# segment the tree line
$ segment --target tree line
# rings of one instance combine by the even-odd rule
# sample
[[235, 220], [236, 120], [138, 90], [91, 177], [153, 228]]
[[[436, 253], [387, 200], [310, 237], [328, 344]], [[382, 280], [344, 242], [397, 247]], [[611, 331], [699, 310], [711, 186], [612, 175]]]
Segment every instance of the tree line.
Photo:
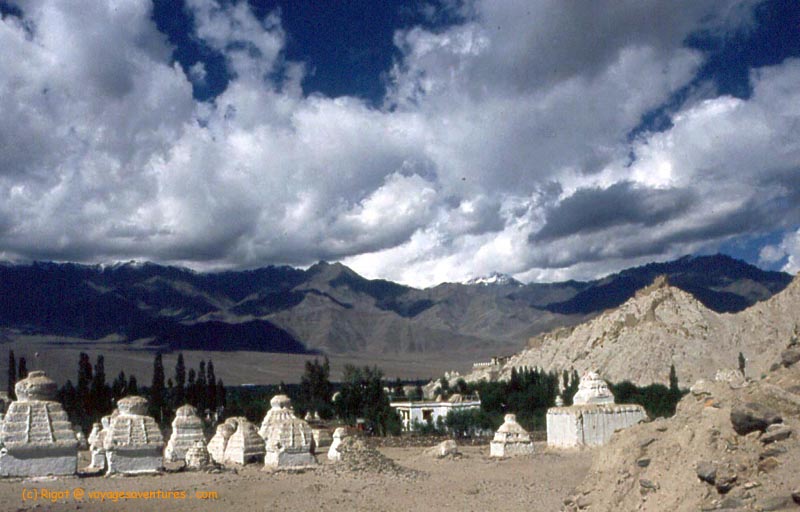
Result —
[[[70, 378], [59, 388], [58, 397], [73, 424], [78, 425], [87, 434], [93, 424], [113, 411], [118, 400], [128, 395], [142, 395], [148, 399], [151, 414], [163, 428], [173, 420], [175, 409], [187, 403], [196, 407], [200, 412], [221, 413], [226, 401], [226, 390], [222, 380], [216, 378], [213, 361], [200, 361], [198, 369], [186, 369], [183, 354], [179, 352], [173, 378], [165, 379], [162, 354], [158, 353], [154, 356], [152, 381], [150, 387], [140, 387], [136, 376], [121, 371], [111, 383], [107, 383], [103, 355], [98, 355], [93, 366], [88, 354], [80, 352], [78, 362], [76, 385]], [[21, 356], [17, 364], [13, 351], [9, 351], [8, 390], [10, 398], [15, 399], [14, 388], [16, 382], [26, 377], [27, 373], [25, 358]]]
[[[164, 427], [172, 421], [176, 409], [187, 402], [203, 413], [215, 414], [215, 419], [223, 419], [223, 413], [246, 416], [257, 422], [266, 414], [271, 396], [280, 393], [288, 394], [299, 417], [311, 412], [326, 420], [334, 418], [354, 426], [360, 424], [367, 431], [380, 435], [399, 434], [402, 428], [400, 417], [390, 405], [391, 400], [422, 400], [422, 388], [418, 384], [408, 394], [402, 381], [386, 382], [379, 367], [345, 365], [342, 381], [336, 384], [330, 380], [330, 365], [328, 359], [307, 361], [300, 385], [261, 386], [255, 388], [237, 387], [227, 391], [222, 381], [216, 378], [213, 362], [200, 361], [198, 368], [186, 368], [182, 352], [178, 354], [173, 377], [166, 378], [161, 352], [154, 356], [152, 381], [149, 387], [140, 387], [135, 376], [121, 371], [110, 385], [106, 381], [103, 355], [98, 355], [93, 366], [87, 353], [79, 353], [77, 385], [68, 380], [59, 390], [59, 398], [72, 422], [88, 432], [94, 422], [111, 413], [119, 399], [128, 395], [139, 394], [148, 398], [151, 415]], [[506, 413], [515, 413], [520, 424], [528, 430], [544, 430], [547, 409], [555, 405], [556, 397], [561, 395], [566, 406], [571, 405], [580, 380], [576, 371], [559, 373], [535, 368], [514, 368], [508, 381], [467, 383], [461, 378], [451, 387], [447, 379], [440, 380], [434, 394], [446, 399], [454, 393], [481, 396], [481, 409], [453, 412], [440, 424], [416, 425], [421, 433], [450, 433], [467, 436], [493, 431], [501, 424]], [[657, 384], [640, 387], [626, 381], [608, 384], [618, 403], [636, 403], [643, 406], [651, 417], [671, 416], [685, 391], [679, 388], [674, 364], [670, 369], [669, 386]], [[8, 390], [12, 399], [15, 382], [27, 375], [25, 357], [15, 360], [14, 352], [9, 352]]]

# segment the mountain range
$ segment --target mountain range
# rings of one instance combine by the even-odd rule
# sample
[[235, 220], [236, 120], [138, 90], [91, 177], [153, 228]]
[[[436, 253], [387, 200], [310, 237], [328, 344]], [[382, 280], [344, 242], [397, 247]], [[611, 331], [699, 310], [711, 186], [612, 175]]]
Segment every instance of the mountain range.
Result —
[[530, 338], [558, 327], [577, 325], [625, 302], [659, 275], [668, 275], [670, 284], [687, 293], [709, 310], [719, 313], [739, 312], [783, 290], [793, 280], [789, 274], [766, 271], [724, 255], [690, 257], [628, 269], [594, 281], [523, 284], [500, 273], [466, 283], [445, 283], [428, 289], [417, 289], [389, 281], [366, 279], [342, 264], [321, 262], [304, 270], [285, 266], [272, 266], [253, 270], [202, 273], [183, 268], [144, 263], [105, 265], [42, 262], [0, 265], [0, 337], [30, 334], [88, 339], [113, 339], [124, 345], [136, 342], [169, 350], [246, 350], [293, 353], [367, 354], [448, 352], [473, 353], [477, 356], [517, 352]]

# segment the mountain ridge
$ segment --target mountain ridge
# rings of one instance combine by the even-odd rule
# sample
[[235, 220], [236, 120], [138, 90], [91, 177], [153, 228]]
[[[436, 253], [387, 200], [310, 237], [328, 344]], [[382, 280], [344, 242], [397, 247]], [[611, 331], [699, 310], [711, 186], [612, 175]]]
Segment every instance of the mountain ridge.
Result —
[[619, 301], [633, 296], [655, 272], [667, 269], [670, 282], [691, 290], [694, 296], [720, 311], [739, 311], [773, 295], [792, 280], [788, 274], [768, 272], [723, 255], [693, 257], [636, 267], [589, 282], [533, 283], [526, 284], [497, 278], [491, 283], [445, 283], [422, 290], [385, 280], [365, 278], [341, 263], [319, 262], [305, 270], [284, 266], [270, 266], [250, 270], [201, 273], [190, 269], [144, 262], [101, 265], [44, 262], [0, 265], [0, 327], [7, 331], [95, 339], [116, 335], [128, 340], [147, 339], [148, 346], [175, 350], [189, 345], [199, 349], [198, 342], [179, 339], [183, 336], [208, 340], [209, 350], [319, 351], [327, 353], [390, 353], [461, 352], [481, 355], [519, 351], [529, 338], [558, 327], [573, 325], [596, 316]]

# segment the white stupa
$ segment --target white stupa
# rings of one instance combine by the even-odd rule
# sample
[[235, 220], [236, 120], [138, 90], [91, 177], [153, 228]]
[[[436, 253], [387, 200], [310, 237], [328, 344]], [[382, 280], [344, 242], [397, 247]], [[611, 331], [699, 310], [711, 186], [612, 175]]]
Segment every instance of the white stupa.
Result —
[[158, 426], [153, 417], [147, 415], [148, 403], [146, 399], [138, 396], [128, 396], [118, 401], [118, 414], [111, 416], [110, 423], [103, 440], [107, 460], [108, 474], [118, 473], [127, 474], [152, 473], [161, 471], [163, 465], [163, 454], [164, 444], [163, 437]]
[[70, 475], [77, 472], [78, 439], [61, 404], [56, 401], [57, 385], [42, 371], [31, 371], [28, 377], [17, 382], [15, 386], [17, 400], [11, 403], [0, 427], [0, 476], [27, 476]]
[[263, 440], [259, 435], [254, 425], [244, 417], [235, 417], [226, 419], [226, 423], [234, 427], [234, 431], [229, 437], [225, 446], [222, 464], [237, 464], [242, 465], [253, 462], [259, 462], [263, 459], [265, 450]]
[[271, 407], [264, 419], [260, 433], [265, 442], [265, 467], [271, 468], [300, 467], [316, 465], [317, 461], [313, 454], [315, 446], [312, 430], [308, 423], [294, 414], [289, 399], [283, 395], [277, 395], [270, 401]]
[[573, 399], [573, 405], [566, 407], [562, 405], [548, 409], [546, 418], [547, 426], [547, 441], [549, 447], [569, 448], [604, 445], [615, 431], [626, 428], [646, 419], [647, 415], [643, 407], [636, 404], [616, 404], [606, 382], [595, 372], [590, 372], [584, 374], [580, 381], [579, 388]]
[[339, 446], [341, 445], [344, 438], [348, 437], [349, 433], [345, 427], [337, 427], [334, 432], [332, 436], [332, 442], [327, 453], [328, 460], [335, 461], [337, 462], [342, 460], [342, 456], [339, 450]]
[[207, 446], [207, 449], [212, 460], [219, 464], [223, 464], [224, 462], [225, 449], [230, 438], [236, 429], [235, 426], [227, 422], [217, 425], [215, 434], [209, 442]]
[[493, 439], [490, 444], [490, 457], [505, 457], [530, 454], [534, 452], [534, 446], [529, 434], [516, 420], [516, 414], [506, 414], [504, 418], [504, 422], [498, 429]]
[[177, 409], [175, 418], [172, 423], [172, 433], [165, 449], [164, 453], [164, 457], [167, 461], [172, 462], [180, 461], [185, 459], [187, 451], [193, 446], [196, 441], [201, 441], [205, 444], [205, 439], [202, 420], [198, 417], [196, 408], [188, 404], [182, 406]]

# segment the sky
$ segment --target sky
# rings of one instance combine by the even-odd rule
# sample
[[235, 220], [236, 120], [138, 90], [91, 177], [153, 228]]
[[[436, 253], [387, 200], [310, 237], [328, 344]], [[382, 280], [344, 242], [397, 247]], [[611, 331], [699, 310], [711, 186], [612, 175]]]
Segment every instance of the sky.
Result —
[[772, 270], [800, 271], [800, 3], [793, 1], [711, 0], [615, 0], [584, 2], [567, 0], [283, 1], [4, 0], [0, 10], [0, 261], [56, 260], [90, 263], [145, 260], [203, 270], [251, 268], [274, 264], [306, 266], [319, 260], [340, 261], [364, 275], [423, 287], [501, 272], [526, 282], [593, 278], [634, 265], [720, 251]]

